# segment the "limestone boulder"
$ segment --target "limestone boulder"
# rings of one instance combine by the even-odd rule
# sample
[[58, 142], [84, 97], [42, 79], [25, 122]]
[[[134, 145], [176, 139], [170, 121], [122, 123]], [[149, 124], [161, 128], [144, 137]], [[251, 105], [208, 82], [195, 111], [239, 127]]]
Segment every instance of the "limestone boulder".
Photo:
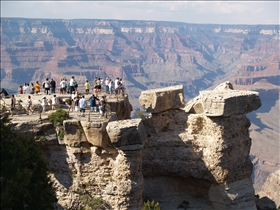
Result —
[[142, 91], [140, 96], [139, 101], [142, 106], [145, 106], [147, 112], [156, 113], [162, 112], [171, 109], [176, 109], [184, 107], [184, 94], [183, 85], [180, 85], [176, 86], [172, 86], [164, 88], [155, 89], [144, 91]]
[[21, 121], [17, 122], [13, 122], [12, 127], [12, 129], [13, 133], [26, 135], [26, 136], [34, 138], [37, 142], [42, 144], [43, 145], [53, 145], [57, 144], [57, 137], [56, 132], [53, 125], [50, 121], [46, 120], [34, 120], [36, 121], [23, 122]]
[[79, 146], [80, 146], [80, 142], [86, 142], [87, 140], [85, 136], [85, 133], [82, 126], [79, 121], [75, 120], [64, 120], [63, 123], [64, 130], [65, 132], [63, 140], [65, 145], [74, 147]]
[[128, 151], [133, 151], [137, 150], [142, 149], [146, 138], [146, 134], [145, 129], [141, 120], [142, 119], [133, 119], [129, 120], [123, 120], [111, 122], [109, 122], [106, 128], [109, 137], [112, 144], [116, 147], [121, 150]]
[[246, 114], [254, 110], [257, 110], [261, 105], [261, 101], [258, 92], [252, 91], [240, 91], [232, 89], [232, 85], [228, 82], [219, 85], [212, 91], [200, 91], [199, 96], [191, 100], [186, 106], [185, 111], [191, 113], [199, 114], [203, 113], [207, 116], [212, 117], [222, 116], [226, 117], [236, 114], [234, 115]]
[[98, 122], [93, 122], [81, 121], [81, 125], [85, 134], [87, 141], [93, 145], [94, 146], [99, 147], [103, 147], [103, 148], [107, 147], [108, 143], [108, 135], [106, 131], [107, 122], [102, 123]]

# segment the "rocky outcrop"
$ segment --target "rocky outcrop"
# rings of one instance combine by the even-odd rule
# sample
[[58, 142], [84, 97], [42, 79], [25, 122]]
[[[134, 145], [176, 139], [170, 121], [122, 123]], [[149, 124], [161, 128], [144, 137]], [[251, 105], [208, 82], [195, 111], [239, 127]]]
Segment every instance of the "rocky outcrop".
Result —
[[141, 121], [141, 119], [137, 119], [139, 120], [124, 120], [112, 122], [108, 123], [106, 129], [110, 139], [110, 142], [116, 147], [124, 152], [129, 151], [139, 150], [142, 149], [146, 138], [146, 135], [145, 130]]
[[[204, 210], [225, 209], [256, 210], [254, 191], [251, 178], [252, 166], [249, 155], [251, 145], [251, 141], [248, 130], [250, 123], [246, 114], [261, 105], [258, 94], [250, 91], [239, 92], [228, 88], [231, 84], [227, 83], [213, 91], [207, 92], [207, 96], [202, 92], [197, 98], [186, 105], [188, 111], [183, 107], [181, 99], [182, 88], [174, 87], [152, 90], [152, 95], [159, 93], [159, 99], [155, 96], [151, 97], [145, 96], [145, 103], [154, 110], [146, 119], [132, 119], [118, 120], [114, 117], [100, 124], [83, 120], [68, 120], [64, 121], [62, 130], [55, 128], [48, 121], [43, 121], [24, 123], [15, 123], [13, 127], [14, 131], [18, 132], [23, 129], [33, 135], [40, 145], [50, 167], [50, 175], [58, 200], [56, 209], [75, 209], [89, 205], [93, 201], [102, 201], [103, 208], [110, 209], [142, 209], [143, 201], [148, 198], [160, 203], [161, 209], [166, 210], [187, 207]], [[159, 100], [169, 100], [174, 101], [167, 106], [156, 105]], [[41, 138], [36, 127], [44, 126], [45, 138]], [[234, 111], [230, 112], [227, 108], [228, 103], [235, 103]], [[208, 114], [213, 105], [215, 112], [224, 114], [213, 115]], [[215, 103], [222, 103], [219, 111]], [[203, 102], [213, 100], [212, 104]]]
[[185, 110], [191, 113], [203, 113], [209, 117], [216, 117], [220, 116], [227, 117], [233, 115], [239, 115], [246, 114], [261, 107], [261, 103], [258, 92], [248, 91], [242, 91], [232, 90], [232, 85], [228, 82], [225, 83], [225, 85], [221, 85], [217, 87], [212, 91], [200, 91], [199, 97], [197, 97], [188, 103], [188, 105]]
[[[206, 198], [204, 202], [209, 205], [203, 209], [256, 209], [254, 198], [254, 191], [251, 179], [252, 167], [253, 167], [249, 157], [251, 142], [248, 131], [250, 123], [246, 116], [248, 112], [258, 108], [261, 104], [258, 94], [250, 91], [241, 93], [230, 89], [217, 90], [207, 92], [209, 97], [202, 93], [193, 101], [186, 105], [188, 112], [182, 109], [165, 111], [158, 113], [154, 113], [147, 119], [143, 121], [148, 137], [144, 147], [143, 156], [143, 168], [144, 180], [149, 179], [145, 186], [158, 184], [165, 185], [162, 181], [161, 177], [180, 177], [184, 180], [183, 183], [188, 183], [188, 188], [193, 189], [201, 188], [195, 192], [185, 191], [179, 187], [181, 180], [175, 184], [179, 188], [173, 187], [174, 191], [171, 200], [178, 200], [177, 204], [171, 204], [165, 201], [166, 195], [163, 191], [152, 190], [148, 187], [144, 189], [144, 195], [154, 199], [163, 204], [166, 209], [173, 209], [187, 198], [193, 204], [198, 201], [192, 198], [196, 196]], [[227, 106], [234, 101], [233, 112], [228, 112]], [[215, 106], [215, 100], [219, 99], [218, 103], [224, 104], [222, 106]], [[215, 99], [212, 103], [203, 103], [203, 102]], [[210, 115], [208, 111], [215, 107], [213, 112]], [[214, 111], [219, 114], [212, 115]], [[192, 107], [200, 107], [199, 110]], [[153, 100], [148, 103], [152, 104]], [[256, 106], [252, 104], [256, 102]]]
[[176, 109], [184, 107], [184, 93], [182, 84], [177, 86], [173, 86], [165, 88], [142, 91], [140, 96], [139, 101], [142, 106], [145, 106], [147, 112], [156, 113], [157, 113], [171, 109]]

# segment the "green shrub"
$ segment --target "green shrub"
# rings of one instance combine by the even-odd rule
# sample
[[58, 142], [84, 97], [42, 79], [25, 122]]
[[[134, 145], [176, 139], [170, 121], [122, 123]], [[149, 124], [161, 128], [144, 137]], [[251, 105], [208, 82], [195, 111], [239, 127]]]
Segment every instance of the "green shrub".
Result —
[[95, 210], [99, 210], [103, 206], [103, 202], [104, 203], [102, 198], [100, 197], [91, 196], [88, 194], [82, 194], [84, 195], [80, 195], [80, 197], [79, 197], [81, 202], [83, 203], [84, 207], [80, 208], [83, 210], [90, 209]]
[[155, 202], [153, 199], [152, 201], [148, 200], [145, 202], [144, 201], [144, 205], [143, 210], [160, 210], [160, 206], [158, 202]]
[[134, 114], [135, 117], [138, 118], [145, 119], [146, 117], [146, 112], [142, 110], [143, 111], [136, 111]]
[[54, 191], [52, 189], [50, 181], [47, 175], [47, 171], [48, 169], [47, 164], [39, 148], [34, 139], [31, 138], [22, 134], [14, 135], [11, 131], [11, 126], [8, 118], [2, 118], [0, 123], [1, 147], [1, 209], [53, 209], [53, 204], [56, 200]]
[[48, 119], [56, 126], [61, 126], [63, 125], [63, 121], [67, 119], [68, 117], [67, 111], [64, 110], [60, 108], [56, 110], [57, 111], [53, 113], [48, 116]]
[[65, 132], [61, 131], [58, 133], [58, 135], [62, 140], [64, 138]]

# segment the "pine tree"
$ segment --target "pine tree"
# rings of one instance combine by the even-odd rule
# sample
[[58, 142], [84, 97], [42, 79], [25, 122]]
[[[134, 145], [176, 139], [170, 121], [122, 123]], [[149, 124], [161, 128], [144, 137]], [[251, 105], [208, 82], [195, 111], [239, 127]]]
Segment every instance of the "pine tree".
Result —
[[1, 209], [53, 209], [53, 205], [56, 199], [54, 191], [52, 189], [49, 178], [47, 176], [47, 171], [48, 169], [47, 164], [40, 150], [35, 141], [31, 138], [22, 134], [20, 135], [16, 135], [12, 134], [10, 122], [8, 118], [1, 118], [0, 126], [1, 132]]

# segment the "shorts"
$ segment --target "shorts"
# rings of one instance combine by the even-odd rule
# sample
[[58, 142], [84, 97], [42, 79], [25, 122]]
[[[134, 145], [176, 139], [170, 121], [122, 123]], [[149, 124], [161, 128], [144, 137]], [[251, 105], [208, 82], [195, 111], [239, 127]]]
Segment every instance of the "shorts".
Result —
[[75, 111], [80, 111], [80, 107], [79, 106], [75, 106]]
[[86, 113], [85, 112], [85, 108], [80, 108], [80, 112]]
[[14, 109], [14, 107], [10, 107], [10, 111], [13, 111]]

